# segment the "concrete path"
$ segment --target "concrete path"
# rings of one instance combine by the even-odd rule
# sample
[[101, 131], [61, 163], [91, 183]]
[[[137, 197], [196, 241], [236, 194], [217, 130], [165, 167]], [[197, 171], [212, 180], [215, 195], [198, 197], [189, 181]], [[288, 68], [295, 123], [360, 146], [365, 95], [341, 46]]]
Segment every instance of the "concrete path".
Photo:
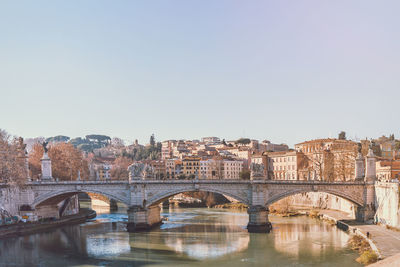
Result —
[[396, 254], [398, 255], [393, 256], [377, 262], [373, 264], [367, 266], [370, 267], [400, 267], [400, 254]]
[[386, 229], [386, 227], [373, 224], [363, 224], [352, 220], [352, 217], [346, 213], [338, 211], [330, 210], [320, 210], [318, 213], [325, 214], [338, 220], [345, 220], [349, 225], [358, 229], [366, 236], [369, 231], [369, 236], [372, 241], [376, 246], [381, 254], [382, 258], [386, 258], [400, 253], [400, 232], [395, 231]]
[[[355, 227], [359, 230], [365, 235], [369, 232], [371, 241], [375, 244], [383, 258], [386, 258], [394, 255], [400, 253], [400, 232], [395, 231], [387, 229], [383, 226], [376, 225], [364, 224], [354, 221], [350, 221], [349, 224], [353, 227]], [[319, 210], [320, 214], [325, 214], [338, 220], [351, 220], [352, 218], [347, 214], [339, 211], [327, 210]]]

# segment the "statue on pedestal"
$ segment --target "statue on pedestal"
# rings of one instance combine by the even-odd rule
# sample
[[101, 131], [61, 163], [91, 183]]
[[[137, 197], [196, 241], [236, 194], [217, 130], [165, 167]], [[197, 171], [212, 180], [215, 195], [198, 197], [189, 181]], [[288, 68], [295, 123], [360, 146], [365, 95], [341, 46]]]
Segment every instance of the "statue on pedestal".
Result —
[[129, 175], [129, 179], [132, 180], [136, 180], [148, 178], [155, 178], [155, 173], [154, 169], [150, 164], [146, 164], [138, 162], [135, 162], [128, 167]]
[[251, 178], [258, 177], [264, 177], [264, 165], [259, 163], [251, 163], [250, 167], [251, 171]]
[[144, 167], [145, 167], [143, 163], [140, 163], [136, 162], [132, 164], [128, 167], [129, 174], [129, 178], [130, 180], [135, 179], [143, 179], [143, 173]]
[[48, 147], [47, 149], [48, 142], [44, 141], [42, 144], [44, 151], [44, 153], [47, 153], [48, 151]]
[[154, 169], [151, 165], [147, 164], [146, 164], [143, 171], [143, 177], [146, 178], [155, 178], [155, 174]]

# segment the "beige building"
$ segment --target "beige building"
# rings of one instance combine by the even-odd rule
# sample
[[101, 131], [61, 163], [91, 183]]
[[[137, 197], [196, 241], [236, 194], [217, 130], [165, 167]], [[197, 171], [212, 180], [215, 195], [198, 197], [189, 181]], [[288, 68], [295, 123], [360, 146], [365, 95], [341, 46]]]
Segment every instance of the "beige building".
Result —
[[273, 152], [284, 151], [288, 151], [289, 149], [288, 145], [284, 144], [274, 144], [267, 140], [263, 140], [258, 146], [258, 151], [261, 152]]
[[321, 180], [332, 181], [339, 180], [341, 181], [354, 179], [355, 161], [358, 146], [357, 143], [349, 140], [329, 139], [317, 139], [300, 143], [295, 145], [295, 150], [298, 152], [302, 152], [305, 156], [306, 162], [302, 172], [303, 172], [302, 176], [307, 176], [313, 180]]
[[197, 157], [186, 157], [182, 159], [182, 174], [189, 178], [195, 178], [197, 175], [197, 178], [200, 174], [200, 162], [201, 158]]
[[300, 178], [298, 172], [298, 164], [302, 155], [303, 154], [295, 151], [287, 151], [283, 152], [274, 152], [264, 153], [266, 154], [268, 165], [267, 163], [268, 177], [269, 179], [280, 180], [299, 180]]
[[240, 173], [243, 167], [243, 161], [214, 158], [215, 159], [200, 160], [200, 178], [203, 179], [240, 179]]
[[243, 167], [243, 161], [233, 160], [223, 160], [223, 179], [239, 179], [240, 177], [240, 172], [242, 171]]
[[115, 158], [95, 157], [93, 159], [89, 165], [90, 179], [95, 180], [107, 180], [111, 179], [111, 169], [113, 164], [115, 160]]

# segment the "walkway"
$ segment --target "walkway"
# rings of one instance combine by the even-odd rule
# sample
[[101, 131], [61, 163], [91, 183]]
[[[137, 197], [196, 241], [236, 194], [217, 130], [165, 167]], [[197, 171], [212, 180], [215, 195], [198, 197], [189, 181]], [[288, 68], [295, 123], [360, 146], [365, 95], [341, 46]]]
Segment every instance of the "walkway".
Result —
[[379, 261], [371, 265], [368, 265], [368, 267], [400, 267], [400, 254], [397, 254], [397, 255], [387, 258], [381, 261]]
[[327, 210], [319, 210], [320, 214], [325, 214], [338, 220], [351, 220], [351, 222], [346, 221], [349, 225], [358, 229], [365, 235], [368, 231], [370, 234], [370, 238], [376, 246], [384, 259], [394, 255], [400, 253], [400, 232], [389, 230], [382, 226], [376, 225], [364, 224], [354, 221], [353, 222], [348, 214], [339, 211]]

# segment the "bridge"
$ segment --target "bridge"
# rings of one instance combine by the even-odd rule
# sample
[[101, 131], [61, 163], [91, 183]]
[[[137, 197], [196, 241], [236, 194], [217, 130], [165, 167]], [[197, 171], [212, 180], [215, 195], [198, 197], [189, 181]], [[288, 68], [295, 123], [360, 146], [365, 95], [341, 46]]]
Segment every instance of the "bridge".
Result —
[[46, 153], [42, 159], [42, 179], [38, 181], [28, 181], [21, 194], [18, 203], [22, 214], [24, 210], [45, 212], [56, 217], [59, 211], [57, 205], [62, 201], [81, 192], [100, 194], [128, 205], [128, 222], [127, 227], [128, 231], [134, 231], [147, 230], [161, 222], [160, 209], [160, 203], [172, 196], [185, 192], [202, 191], [223, 194], [231, 197], [247, 205], [249, 217], [248, 230], [252, 232], [267, 232], [272, 228], [268, 218], [268, 206], [283, 198], [300, 193], [311, 192], [325, 192], [345, 199], [353, 203], [356, 208], [355, 212], [357, 221], [366, 221], [374, 218], [375, 210], [375, 159], [371, 150], [365, 161], [360, 155], [356, 160], [356, 177], [353, 181], [330, 182], [315, 180], [267, 180], [260, 171], [260, 165], [252, 169], [251, 180], [237, 179], [196, 179], [186, 180], [158, 180], [154, 179], [153, 171], [150, 166], [142, 163], [134, 163], [129, 167], [130, 175], [129, 180], [119, 181], [79, 181], [58, 182], [51, 176], [51, 162]]
[[128, 231], [146, 230], [161, 222], [159, 204], [170, 197], [183, 192], [203, 191], [223, 194], [231, 197], [249, 206], [248, 207], [249, 220], [248, 229], [251, 232], [269, 231], [270, 227], [268, 219], [268, 206], [281, 199], [296, 194], [307, 192], [325, 192], [345, 199], [353, 203], [356, 208], [356, 220], [364, 221], [373, 218], [374, 212], [374, 183], [363, 181], [337, 182], [309, 181], [263, 180], [219, 180], [195, 179], [191, 180], [140, 180], [118, 181], [70, 181], [66, 182], [46, 181], [27, 182], [24, 199], [29, 201], [24, 203], [24, 207], [29, 206], [31, 210], [40, 210], [53, 211], [56, 215], [58, 211], [57, 204], [72, 196], [83, 192], [100, 194], [123, 203], [128, 206]]

